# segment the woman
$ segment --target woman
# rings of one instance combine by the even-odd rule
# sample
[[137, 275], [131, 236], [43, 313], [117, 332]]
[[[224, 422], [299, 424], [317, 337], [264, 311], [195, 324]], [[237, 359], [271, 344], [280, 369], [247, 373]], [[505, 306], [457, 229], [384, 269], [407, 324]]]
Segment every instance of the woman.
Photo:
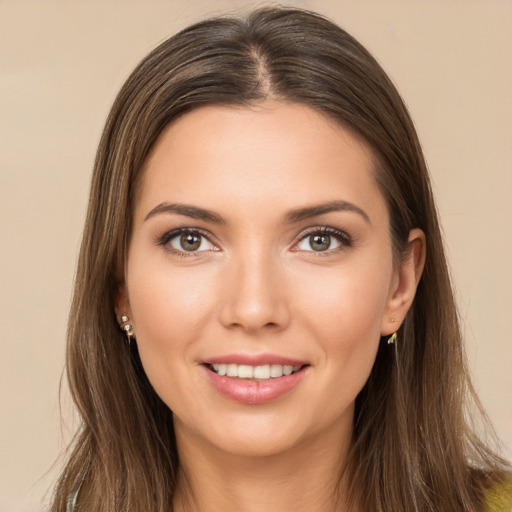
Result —
[[98, 150], [69, 326], [68, 378], [83, 424], [55, 493], [53, 510], [136, 511], [290, 510], [325, 511], [476, 511], [488, 509], [491, 494], [506, 503], [505, 463], [479, 440], [468, 424], [464, 411], [468, 397], [476, 401], [465, 367], [459, 326], [426, 167], [413, 124], [396, 90], [374, 59], [352, 37], [319, 15], [294, 9], [261, 9], [244, 19], [218, 18], [189, 27], [154, 50], [134, 71], [116, 98]]

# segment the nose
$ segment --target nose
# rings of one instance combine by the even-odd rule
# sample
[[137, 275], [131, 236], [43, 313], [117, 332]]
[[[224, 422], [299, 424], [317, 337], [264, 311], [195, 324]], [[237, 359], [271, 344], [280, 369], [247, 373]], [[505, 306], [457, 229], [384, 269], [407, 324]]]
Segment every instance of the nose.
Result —
[[289, 305], [286, 299], [286, 285], [281, 265], [276, 259], [261, 250], [234, 258], [226, 270], [227, 278], [222, 282], [220, 316], [220, 321], [226, 328], [243, 330], [248, 333], [255, 334], [268, 330], [277, 331], [286, 328], [290, 321]]

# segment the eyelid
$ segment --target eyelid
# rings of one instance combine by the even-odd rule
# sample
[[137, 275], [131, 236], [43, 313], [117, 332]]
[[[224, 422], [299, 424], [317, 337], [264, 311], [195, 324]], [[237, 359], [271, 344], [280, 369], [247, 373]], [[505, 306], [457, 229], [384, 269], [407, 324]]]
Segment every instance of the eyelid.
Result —
[[[207, 231], [201, 228], [188, 226], [172, 229], [167, 231], [162, 235], [157, 236], [156, 240], [156, 244], [163, 247], [167, 251], [172, 254], [184, 257], [197, 257], [211, 251], [221, 251], [219, 244], [214, 241], [214, 237]], [[291, 247], [291, 251], [296, 252], [302, 251], [303, 252], [313, 253], [318, 256], [324, 255], [328, 255], [353, 245], [353, 238], [345, 231], [333, 227], [332, 226], [313, 226], [302, 231], [296, 239]], [[181, 234], [197, 234], [204, 238], [216, 248], [212, 249], [199, 251], [183, 251], [170, 247], [169, 242]], [[336, 248], [323, 251], [303, 251], [297, 248], [298, 244], [309, 236], [319, 233], [333, 236], [341, 245]]]
[[298, 244], [313, 234], [326, 234], [332, 236], [340, 243], [340, 247], [323, 251], [303, 251], [304, 252], [313, 253], [319, 256], [328, 255], [353, 245], [353, 238], [345, 231], [335, 228], [327, 226], [313, 226], [302, 232], [294, 243], [291, 250], [295, 252], [302, 251], [297, 249]]
[[[215, 251], [220, 251], [218, 244], [213, 241], [211, 234], [201, 228], [193, 227], [181, 227], [166, 231], [163, 235], [157, 236], [156, 244], [163, 247], [169, 253], [182, 257], [198, 257], [202, 255], [206, 252]], [[204, 238], [215, 247], [215, 249], [211, 249], [199, 251], [186, 251], [172, 248], [169, 243], [171, 240], [183, 234], [197, 234]]]

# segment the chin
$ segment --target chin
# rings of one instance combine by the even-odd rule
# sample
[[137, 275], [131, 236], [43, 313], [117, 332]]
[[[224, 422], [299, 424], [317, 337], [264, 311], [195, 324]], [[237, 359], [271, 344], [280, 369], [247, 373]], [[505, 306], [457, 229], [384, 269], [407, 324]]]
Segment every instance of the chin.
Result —
[[210, 439], [209, 441], [213, 447], [220, 451], [233, 457], [250, 458], [274, 457], [288, 452], [301, 443], [300, 436], [292, 436], [288, 433], [282, 432], [276, 432], [271, 435], [266, 432], [237, 432], [229, 431], [222, 438]]
[[276, 412], [276, 408], [272, 407], [260, 412], [255, 411], [254, 406], [247, 406], [249, 411], [235, 414], [222, 414], [223, 421], [218, 421], [220, 417], [214, 418], [203, 417], [202, 422], [198, 425], [198, 421], [187, 424], [175, 417], [175, 426], [178, 442], [189, 440], [193, 437], [199, 442], [203, 450], [210, 450], [214, 453], [220, 453], [233, 457], [257, 458], [266, 457], [273, 457], [304, 449], [310, 449], [314, 445], [320, 444], [324, 445], [326, 440], [332, 439], [331, 434], [338, 438], [342, 438], [347, 425], [350, 431], [353, 411], [350, 407], [348, 416], [333, 418], [325, 418], [330, 421], [318, 421], [314, 414], [310, 415], [304, 414], [305, 408], [299, 408], [295, 414], [281, 408]]

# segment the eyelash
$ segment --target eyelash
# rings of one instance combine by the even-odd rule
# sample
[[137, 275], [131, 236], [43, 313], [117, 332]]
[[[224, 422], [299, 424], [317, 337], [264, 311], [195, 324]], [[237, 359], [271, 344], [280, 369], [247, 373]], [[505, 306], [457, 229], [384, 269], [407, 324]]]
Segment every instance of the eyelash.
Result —
[[[327, 256], [344, 248], [349, 248], [353, 246], [353, 239], [345, 232], [334, 228], [323, 226], [325, 227], [312, 227], [303, 232], [298, 240], [294, 243], [293, 248], [311, 236], [317, 234], [324, 235], [328, 235], [334, 238], [341, 244], [341, 248], [329, 249], [322, 251], [303, 251], [315, 254], [315, 256]], [[195, 235], [203, 238], [213, 245], [215, 245], [210, 239], [209, 235], [200, 228], [180, 228], [169, 231], [157, 239], [157, 245], [161, 246], [168, 252], [176, 256], [184, 258], [193, 257], [200, 257], [204, 251], [181, 251], [170, 247], [169, 242], [179, 236], [186, 234]], [[300, 252], [296, 248], [294, 252]]]
[[349, 248], [353, 246], [353, 240], [351, 236], [345, 232], [334, 228], [323, 226], [325, 227], [313, 227], [306, 230], [306, 232], [301, 235], [299, 239], [294, 245], [294, 247], [304, 240], [313, 235], [319, 234], [322, 235], [328, 235], [337, 240], [340, 244], [339, 248], [324, 250], [326, 251], [305, 251], [315, 255], [316, 256], [328, 256], [345, 248]]
[[165, 233], [164, 235], [158, 238], [157, 243], [158, 245], [163, 247], [166, 251], [176, 256], [184, 258], [195, 257], [200, 257], [203, 251], [182, 251], [174, 249], [170, 246], [169, 242], [178, 236], [186, 234], [195, 235], [203, 238], [213, 245], [214, 245], [207, 233], [197, 228], [190, 228], [178, 228]]

